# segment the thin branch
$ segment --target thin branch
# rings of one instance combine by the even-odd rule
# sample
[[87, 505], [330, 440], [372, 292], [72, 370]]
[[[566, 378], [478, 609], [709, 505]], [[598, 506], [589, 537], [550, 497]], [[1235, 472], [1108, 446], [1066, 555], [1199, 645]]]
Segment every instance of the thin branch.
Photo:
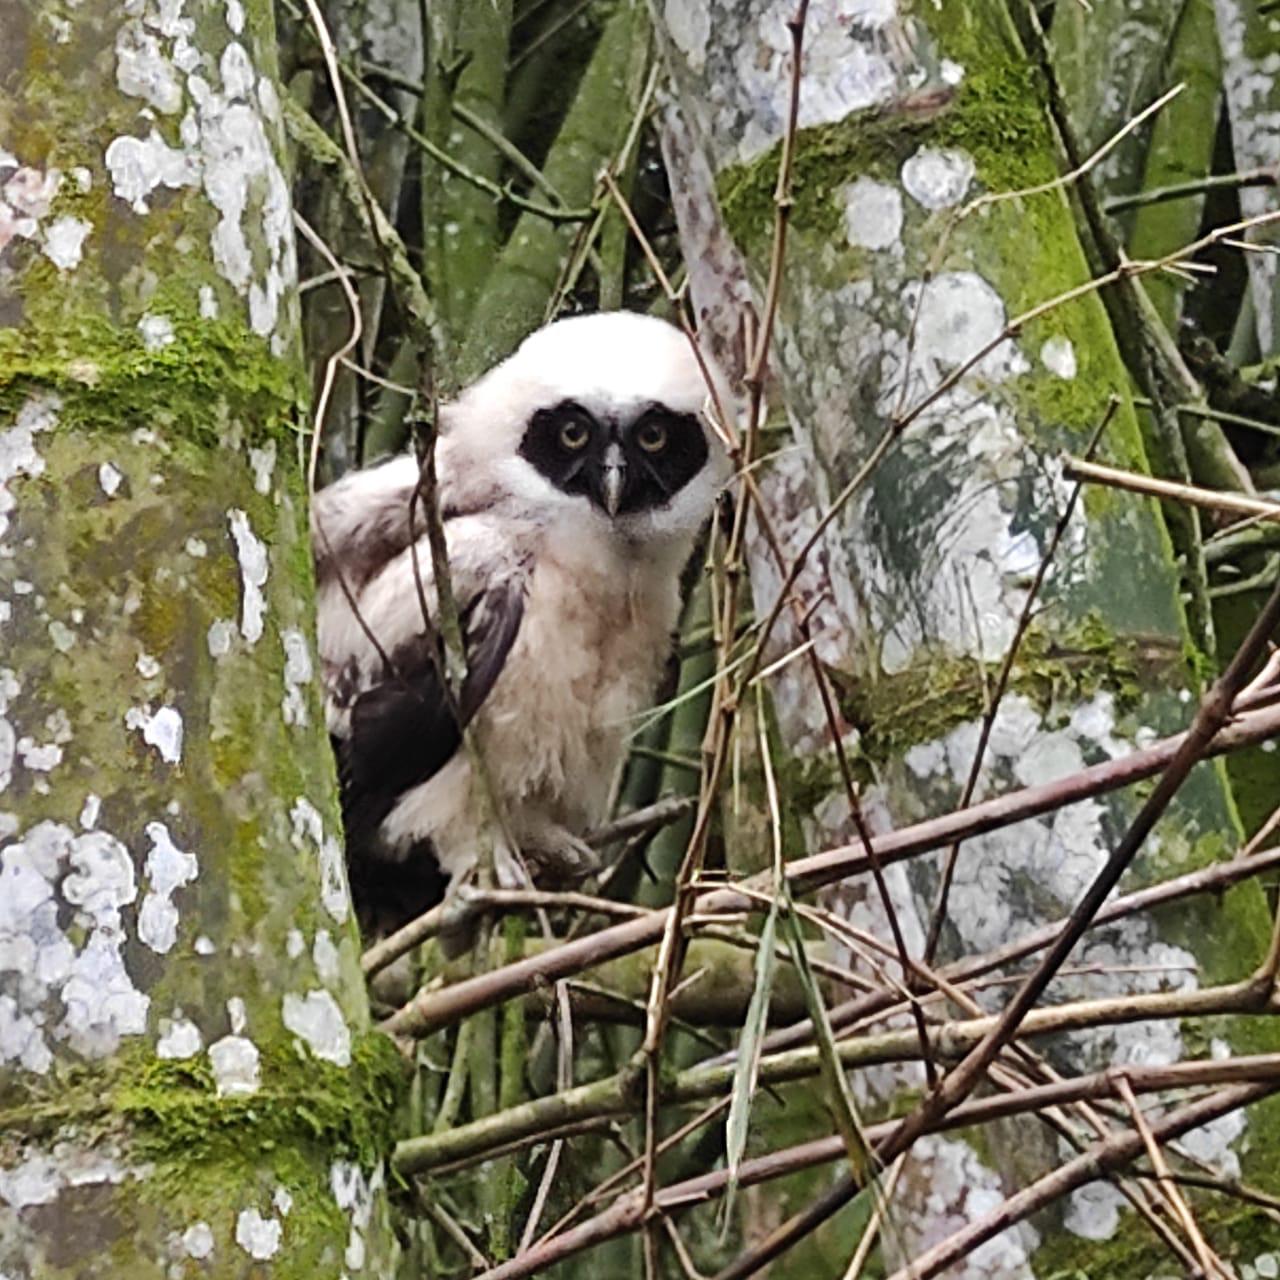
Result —
[[[421, 1036], [452, 1024], [474, 1012], [520, 995], [538, 983], [557, 980], [661, 941], [669, 909], [590, 934], [437, 991], [422, 991], [380, 1027], [392, 1035]], [[967, 810], [935, 818], [873, 838], [876, 855], [884, 866], [1055, 810], [1077, 801], [1107, 793], [1160, 773], [1189, 739], [1189, 734], [1180, 734], [1121, 758], [1093, 766], [1053, 782], [1019, 790], [979, 803]], [[836, 847], [786, 864], [792, 893], [810, 892], [870, 869], [860, 842]], [[1207, 755], [1225, 754], [1280, 735], [1280, 706], [1267, 706], [1240, 714], [1210, 744]], [[729, 887], [700, 894], [695, 907], [700, 913], [749, 911], [750, 901]], [[761, 891], [767, 888], [767, 878], [755, 877], [745, 883]]]
[[1100, 465], [1085, 460], [1067, 457], [1063, 461], [1063, 474], [1069, 479], [1097, 483], [1153, 497], [1182, 503], [1210, 510], [1257, 518], [1266, 522], [1280, 522], [1280, 503], [1161, 479], [1146, 475]]
[[[1196, 1259], [1207, 1280], [1234, 1280], [1205, 1240], [1189, 1206], [1176, 1184], [1163, 1180], [1160, 1185], [1167, 1199], [1174, 1218], [1180, 1223], [1195, 1252]], [[1120, 1074], [1117, 1080], [1117, 1092], [1128, 1110], [1135, 1129], [1141, 1138], [1148, 1157], [1157, 1173], [1163, 1179], [1167, 1179], [1169, 1169], [1161, 1148], [1152, 1131], [1139, 1101], [1124, 1075]]]
[[924, 1123], [958, 1104], [976, 1087], [991, 1062], [1044, 991], [1123, 874], [1195, 764], [1204, 757], [1213, 740], [1230, 719], [1235, 701], [1280, 620], [1280, 585], [1260, 613], [1227, 668], [1204, 696], [1189, 732], [1162, 773], [1157, 784], [1124, 835], [1073, 910], [1064, 928], [1001, 1014], [995, 1027], [952, 1073], [901, 1123], [899, 1131], [887, 1144], [887, 1159], [910, 1147]]
[[1225, 174], [1211, 175], [1199, 179], [1141, 190], [1127, 195], [1117, 196], [1102, 202], [1102, 208], [1106, 213], [1114, 215], [1132, 208], [1206, 194], [1215, 190], [1278, 185], [1276, 168], [1263, 166]]
[[[1031, 624], [1043, 585], [1073, 516], [1083, 487], [1078, 481], [1073, 487], [1049, 539], [1026, 597], [985, 711], [959, 806], [962, 810], [971, 804], [980, 778], [988, 744], [1024, 638]], [[947, 915], [948, 897], [961, 846], [958, 841], [948, 849], [930, 919], [923, 955], [926, 964], [933, 962]], [[1092, 457], [1119, 406], [1119, 399], [1113, 395], [1103, 416], [1087, 446], [1084, 456], [1086, 460]]]
[[[1280, 1087], [1280, 1054], [1230, 1061], [1201, 1060], [1158, 1067], [1134, 1067], [1123, 1073], [1107, 1071], [966, 1103], [943, 1121], [940, 1130], [969, 1127], [1087, 1099], [1118, 1096], [1118, 1081], [1124, 1077], [1138, 1094], [1192, 1086], [1232, 1085], [1260, 1097]], [[638, 1189], [620, 1197], [605, 1210], [582, 1225], [545, 1238], [518, 1259], [485, 1273], [480, 1280], [519, 1280], [600, 1243], [640, 1228], [642, 1207]], [[836, 1134], [742, 1162], [739, 1181], [742, 1186], [757, 1185], [838, 1159], [845, 1153], [842, 1139]], [[661, 1189], [656, 1196], [655, 1209], [668, 1212], [695, 1207], [724, 1192], [729, 1180], [726, 1170], [716, 1170]], [[892, 1120], [868, 1127], [867, 1138], [877, 1145], [893, 1132]], [[1170, 1136], [1161, 1127], [1180, 1113], [1174, 1112], [1155, 1126], [1161, 1137]], [[1184, 1132], [1204, 1121], [1183, 1125], [1178, 1121], [1178, 1132]], [[730, 1268], [723, 1276], [750, 1274]], [[1141, 1154], [1142, 1144], [1138, 1139], [1134, 1154]]]
[[[527, 1102], [440, 1133], [402, 1140], [396, 1147], [392, 1165], [403, 1175], [421, 1173], [464, 1158], [485, 1159], [494, 1148], [569, 1124], [627, 1113], [635, 1107], [635, 1071], [632, 1067], [612, 1077]], [[1242, 1014], [1277, 1014], [1270, 984], [1252, 979], [1216, 987], [1143, 993], [1066, 1003], [1032, 1010], [1017, 1032], [1022, 1039], [1142, 1021]], [[859, 1035], [836, 1042], [836, 1054], [845, 1070], [920, 1059], [921, 1047], [914, 1028]], [[999, 1014], [930, 1025], [930, 1049], [938, 1059], [954, 1060], [982, 1045], [1001, 1025]], [[700, 1065], [678, 1073], [662, 1091], [663, 1104], [674, 1105], [714, 1098], [732, 1086], [734, 1066]], [[757, 1079], [767, 1086], [816, 1076], [822, 1066], [817, 1048], [802, 1048], [761, 1058]], [[930, 1132], [939, 1127], [946, 1113], [931, 1113], [920, 1132]]]
[[[999, 1208], [913, 1259], [907, 1267], [894, 1273], [890, 1280], [930, 1280], [991, 1238], [1103, 1174], [1120, 1169], [1143, 1152], [1143, 1139], [1137, 1132], [1127, 1131], [1108, 1139], [1007, 1199]], [[1161, 1142], [1174, 1138], [1266, 1097], [1280, 1087], [1274, 1082], [1233, 1085], [1168, 1113], [1151, 1124], [1152, 1135]]]
[[307, 486], [309, 494], [314, 492], [325, 415], [339, 362], [355, 348], [363, 334], [363, 319], [358, 297], [346, 271], [322, 239], [295, 209], [293, 215], [294, 225], [325, 260], [341, 284], [351, 316], [351, 327], [346, 339], [326, 360], [320, 393], [317, 397], [313, 420], [313, 433], [307, 470]]

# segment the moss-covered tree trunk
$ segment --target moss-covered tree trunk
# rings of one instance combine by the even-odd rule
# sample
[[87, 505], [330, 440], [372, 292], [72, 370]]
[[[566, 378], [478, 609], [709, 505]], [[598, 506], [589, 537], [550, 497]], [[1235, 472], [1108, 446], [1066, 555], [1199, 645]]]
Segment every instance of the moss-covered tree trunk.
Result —
[[302, 411], [290, 197], [282, 157], [272, 12], [262, 0], [60, 4], [0, 2], [0, 453], [0, 1273], [7, 1277], [384, 1276], [392, 1269], [380, 1162], [397, 1073], [386, 1042], [370, 1034], [344, 877], [331, 765], [315, 681], [304, 495], [298, 463]]
[[[997, 201], [960, 216], [968, 201], [1046, 183], [1062, 171], [1041, 82], [1002, 2], [839, 6], [815, 1], [809, 8], [790, 242], [774, 365], [794, 442], [781, 449], [764, 482], [787, 553], [795, 552], [895, 418], [921, 404], [989, 343], [992, 349], [913, 420], [812, 553], [800, 582], [822, 656], [839, 688], [849, 750], [860, 753], [868, 780], [864, 804], [877, 827], [907, 823], [954, 807], [971, 766], [987, 691], [1010, 644], [1032, 579], [1068, 493], [1056, 456], [1082, 448], [1115, 394], [1123, 399], [1106, 432], [1101, 455], [1140, 471], [1147, 463], [1125, 371], [1102, 302], [1090, 294], [1000, 340], [1010, 319], [1088, 279], [1086, 262], [1063, 191]], [[1157, 509], [1131, 496], [1092, 492], [1072, 519], [987, 747], [977, 797], [1061, 776], [1187, 725], [1196, 690], [1174, 556]], [[759, 293], [769, 260], [779, 143], [787, 113], [790, 0], [701, 0], [655, 6], [676, 86], [664, 138], [697, 311], [731, 346], [738, 298]], [[938, 956], [981, 953], [1071, 909], [1124, 828], [1137, 800], [1121, 794], [970, 841], [960, 850]], [[1204, 984], [1245, 976], [1266, 942], [1264, 896], [1252, 884], [1178, 913], [1091, 932], [1072, 960], [1108, 971], [1060, 979], [1057, 998]], [[1056, 1159], [1056, 1138], [1030, 1121], [997, 1145], [941, 1136], [917, 1143], [899, 1186], [890, 1251], [910, 1254], [988, 1208]], [[1016, 1278], [1034, 1274], [1145, 1275], [1172, 1261], [1108, 1185], [1092, 1184], [1031, 1225], [1006, 1233], [949, 1275]], [[827, 788], [798, 816], [816, 849], [857, 839], [831, 757], [826, 719], [804, 662], [791, 663], [773, 688], [784, 740]], [[1228, 853], [1237, 821], [1221, 768], [1202, 764], [1148, 846], [1134, 880], [1186, 869]], [[1184, 1034], [1176, 1023], [1136, 1024], [1077, 1035], [1054, 1046], [1055, 1060], [1073, 1070], [1195, 1056], [1212, 1039], [1241, 1052], [1275, 1038], [1255, 1023], [1222, 1021]], [[1221, 1169], [1270, 1180], [1277, 1112], [1262, 1107], [1197, 1136], [1195, 1150]], [[912, 949], [921, 950], [939, 885], [941, 858], [888, 872], [895, 908]], [[1206, 1214], [1218, 1248], [1253, 1258], [1256, 1218], [1220, 1203]], [[870, 881], [857, 879], [831, 895], [838, 908], [887, 939], [884, 913]], [[859, 1094], [872, 1108], [924, 1080], [918, 1069], [860, 1072]], [[780, 576], [762, 539], [751, 551], [757, 614], [768, 613]], [[794, 1274], [839, 1274], [836, 1253], [805, 1271], [797, 1253]]]

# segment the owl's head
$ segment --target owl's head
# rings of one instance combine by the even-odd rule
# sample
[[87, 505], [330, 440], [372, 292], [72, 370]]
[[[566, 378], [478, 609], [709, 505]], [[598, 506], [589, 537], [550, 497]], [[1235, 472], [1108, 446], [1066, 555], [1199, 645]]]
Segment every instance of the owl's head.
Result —
[[[509, 492], [549, 520], [581, 522], [635, 544], [688, 535], [700, 528], [731, 471], [727, 455], [708, 417], [715, 399], [729, 413], [733, 405], [724, 380], [705, 360], [701, 366], [686, 334], [666, 322], [636, 313], [613, 312], [562, 319], [534, 333], [507, 359], [476, 382], [442, 412], [445, 435], [464, 452], [471, 466], [488, 468]], [[713, 400], [706, 374], [716, 387]]]

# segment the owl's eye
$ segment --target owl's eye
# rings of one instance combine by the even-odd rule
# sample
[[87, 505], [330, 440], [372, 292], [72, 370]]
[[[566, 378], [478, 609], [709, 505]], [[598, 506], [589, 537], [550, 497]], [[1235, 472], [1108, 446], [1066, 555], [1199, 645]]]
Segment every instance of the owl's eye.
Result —
[[666, 447], [668, 439], [667, 429], [657, 420], [648, 420], [641, 424], [636, 433], [636, 441], [640, 448], [648, 453], [655, 454], [662, 451]]
[[559, 436], [559, 441], [562, 447], [568, 451], [573, 452], [579, 451], [587, 445], [590, 437], [590, 427], [580, 419], [575, 418], [567, 421], [560, 427]]

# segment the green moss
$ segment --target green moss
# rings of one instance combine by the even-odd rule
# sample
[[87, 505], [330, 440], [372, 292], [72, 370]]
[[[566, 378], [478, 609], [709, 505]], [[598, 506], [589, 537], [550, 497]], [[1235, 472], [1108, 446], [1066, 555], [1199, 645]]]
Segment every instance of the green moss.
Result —
[[[1120, 710], [1137, 706], [1145, 690], [1166, 682], [1171, 670], [1182, 670], [1182, 650], [1156, 637], [1117, 636], [1094, 614], [1068, 628], [1053, 632], [1034, 622], [1024, 635], [1008, 688], [1028, 698], [1043, 714], [1059, 704], [1073, 705], [1104, 688], [1113, 694]], [[843, 715], [860, 731], [863, 752], [874, 763], [895, 758], [912, 745], [938, 739], [956, 725], [980, 718], [1000, 664], [920, 654], [912, 669], [870, 683], [832, 671]]]
[[236, 1167], [257, 1163], [263, 1154], [289, 1146], [372, 1165], [387, 1155], [394, 1143], [395, 1117], [406, 1088], [406, 1067], [392, 1040], [378, 1032], [368, 1032], [354, 1038], [351, 1065], [345, 1070], [316, 1058], [287, 1040], [278, 1045], [259, 1043], [262, 1088], [245, 1098], [218, 1098], [207, 1059], [159, 1060], [141, 1047], [124, 1050], [106, 1075], [86, 1067], [64, 1068], [57, 1079], [17, 1094], [0, 1095], [0, 1130], [32, 1136], [72, 1127], [101, 1135], [112, 1131], [127, 1138], [134, 1152], [172, 1175], [185, 1174], [201, 1166]]
[[187, 305], [167, 307], [158, 294], [154, 310], [172, 319], [175, 340], [159, 350], [148, 351], [136, 330], [124, 330], [92, 311], [76, 313], [62, 293], [56, 291], [44, 315], [36, 315], [29, 305], [26, 326], [0, 330], [0, 412], [12, 412], [36, 390], [55, 390], [61, 398], [60, 426], [99, 433], [152, 428], [169, 439], [184, 437], [205, 445], [224, 442], [229, 423], [236, 422], [249, 442], [276, 436], [292, 444], [296, 422], [302, 417], [303, 391], [297, 363], [272, 356], [266, 341], [225, 320], [201, 320]]
[[[826, 241], [843, 242], [837, 194], [844, 185], [862, 175], [895, 180], [903, 162], [922, 145], [963, 148], [973, 157], [978, 180], [990, 191], [1011, 191], [1042, 183], [1056, 176], [1053, 147], [1032, 64], [1006, 44], [981, 43], [984, 37], [955, 28], [943, 40], [942, 55], [958, 59], [966, 68], [965, 78], [953, 93], [879, 113], [858, 113], [844, 121], [799, 131], [793, 169], [793, 225]], [[772, 233], [773, 199], [780, 149], [776, 147], [750, 163], [725, 169], [718, 179], [718, 191], [727, 224], [744, 245], [761, 246]]]
[[[249, 1098], [218, 1098], [207, 1060], [164, 1061], [139, 1048], [124, 1051], [106, 1076], [88, 1068], [64, 1069], [35, 1096], [0, 1098], [0, 1131], [14, 1137], [74, 1133], [87, 1144], [110, 1139], [124, 1147], [133, 1166], [149, 1168], [147, 1177], [130, 1186], [129, 1215], [139, 1236], [147, 1237], [157, 1222], [179, 1223], [207, 1216], [211, 1207], [267, 1201], [277, 1188], [286, 1187], [292, 1199], [287, 1228], [290, 1250], [271, 1274], [300, 1279], [325, 1273], [350, 1226], [331, 1191], [330, 1171], [335, 1160], [347, 1160], [368, 1172], [389, 1156], [407, 1089], [407, 1068], [391, 1040], [379, 1033], [367, 1033], [354, 1039], [352, 1064], [345, 1070], [319, 1060], [288, 1042], [260, 1044], [262, 1087]], [[119, 1274], [134, 1274], [133, 1232], [119, 1254]]]
[[394, 1115], [401, 1101], [405, 1075], [402, 1061], [390, 1039], [372, 1031], [354, 1041], [351, 1066], [345, 1070], [288, 1047], [263, 1050], [261, 1090], [247, 1098], [218, 1098], [207, 1063], [202, 1059], [183, 1062], [156, 1060], [146, 1065], [135, 1080], [121, 1085], [113, 1096], [113, 1110], [130, 1125], [136, 1149], [165, 1173], [185, 1177], [202, 1167], [215, 1166], [221, 1178], [235, 1165], [256, 1164], [263, 1156], [279, 1150], [309, 1152], [326, 1159], [345, 1157], [368, 1167], [386, 1156], [394, 1143]]

